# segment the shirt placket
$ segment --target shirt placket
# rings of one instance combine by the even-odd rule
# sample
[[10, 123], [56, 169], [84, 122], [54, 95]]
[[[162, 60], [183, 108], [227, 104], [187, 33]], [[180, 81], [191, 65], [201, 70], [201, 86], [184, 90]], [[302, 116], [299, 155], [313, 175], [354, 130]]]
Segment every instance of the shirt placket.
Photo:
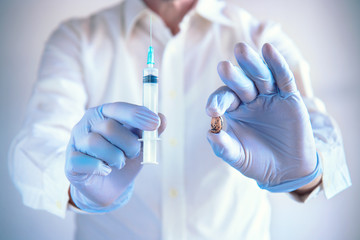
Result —
[[162, 63], [160, 84], [162, 84], [162, 88], [160, 108], [167, 118], [167, 125], [166, 129], [161, 137], [161, 148], [162, 182], [162, 239], [186, 239], [186, 210], [185, 197], [184, 174], [184, 153], [185, 113], [183, 84], [184, 86], [183, 43], [181, 34], [170, 40], [165, 48]]

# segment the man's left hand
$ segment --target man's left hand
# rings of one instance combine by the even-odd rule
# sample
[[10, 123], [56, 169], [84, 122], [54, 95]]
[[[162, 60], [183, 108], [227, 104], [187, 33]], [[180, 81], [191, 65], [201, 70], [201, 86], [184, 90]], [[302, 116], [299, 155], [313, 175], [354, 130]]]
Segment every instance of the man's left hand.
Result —
[[225, 85], [220, 88], [210, 95], [206, 108], [207, 114], [212, 117], [224, 115], [227, 123], [227, 129], [217, 134], [209, 132], [208, 139], [216, 155], [246, 176], [255, 179], [260, 187], [273, 192], [288, 192], [293, 191], [311, 182], [318, 177], [321, 173], [308, 111], [296, 86], [294, 76], [282, 55], [270, 44], [264, 44], [262, 51], [265, 63], [257, 53], [244, 43], [238, 43], [235, 48], [235, 56], [240, 67], [234, 66], [229, 62], [220, 62], [218, 66], [218, 72]]

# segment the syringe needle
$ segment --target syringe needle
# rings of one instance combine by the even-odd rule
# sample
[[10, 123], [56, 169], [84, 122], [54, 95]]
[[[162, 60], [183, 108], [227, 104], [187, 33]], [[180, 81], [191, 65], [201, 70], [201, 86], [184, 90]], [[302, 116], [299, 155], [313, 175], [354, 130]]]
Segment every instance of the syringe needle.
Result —
[[[158, 113], [158, 69], [154, 67], [155, 63], [154, 52], [152, 45], [152, 15], [150, 15], [150, 45], [148, 50], [147, 63], [147, 67], [143, 71], [143, 105], [155, 113]], [[140, 141], [143, 141], [143, 159], [142, 164], [157, 164], [157, 141], [159, 140], [158, 135], [158, 130], [152, 131], [143, 131], [142, 138]]]
[[150, 46], [152, 46], [152, 13], [150, 16]]

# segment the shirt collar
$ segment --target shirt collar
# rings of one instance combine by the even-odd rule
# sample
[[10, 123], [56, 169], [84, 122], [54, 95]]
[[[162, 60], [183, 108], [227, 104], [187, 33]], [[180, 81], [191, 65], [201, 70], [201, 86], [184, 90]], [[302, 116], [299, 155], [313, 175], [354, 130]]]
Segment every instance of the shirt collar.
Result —
[[[228, 26], [231, 26], [232, 24], [231, 20], [224, 14], [226, 10], [226, 4], [225, 0], [199, 0], [197, 4], [194, 9], [194, 15], [197, 15], [211, 22], [217, 23]], [[130, 35], [133, 29], [136, 24], [147, 12], [151, 11], [145, 4], [142, 0], [125, 0], [124, 3], [124, 27], [126, 39]]]
[[195, 11], [196, 13], [207, 20], [211, 22], [218, 23], [226, 26], [230, 26], [233, 25], [230, 19], [225, 14], [227, 9], [226, 6], [226, 1], [224, 0], [199, 0], [199, 1], [196, 6]]
[[143, 15], [145, 14], [148, 9], [144, 2], [141, 0], [125, 0], [124, 3], [123, 13], [124, 15], [124, 25], [125, 35], [127, 39], [136, 24], [138, 20], [140, 20]]

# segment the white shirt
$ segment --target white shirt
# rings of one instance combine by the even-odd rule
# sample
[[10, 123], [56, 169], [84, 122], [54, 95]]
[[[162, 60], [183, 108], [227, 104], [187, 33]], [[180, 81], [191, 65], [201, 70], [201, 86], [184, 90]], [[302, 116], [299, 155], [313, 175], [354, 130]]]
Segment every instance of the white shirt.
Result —
[[[308, 108], [323, 168], [323, 184], [314, 191], [313, 195], [324, 189], [325, 195], [329, 198], [351, 185], [350, 179], [345, 160], [340, 132], [333, 120], [328, 116], [321, 101], [313, 97], [308, 66], [294, 45], [277, 24], [259, 22], [238, 6], [221, 1], [208, 0], [199, 2], [196, 7], [186, 15], [180, 26], [182, 30], [174, 37], [157, 15], [153, 15], [153, 41], [156, 65], [159, 69], [159, 111], [165, 114], [168, 123], [166, 130], [161, 137], [159, 166], [145, 166], [135, 181], [135, 191], [129, 203], [116, 211], [102, 215], [77, 215], [77, 239], [269, 239], [270, 209], [266, 191], [259, 189], [255, 181], [245, 177], [213, 154], [212, 150], [206, 139], [206, 134], [210, 126], [210, 119], [204, 111], [208, 96], [222, 84], [215, 69], [220, 60], [230, 60], [235, 64], [233, 50], [234, 44], [243, 40], [258, 51], [266, 41], [276, 46], [285, 57], [294, 73], [298, 87]], [[142, 70], [146, 65], [146, 56], [149, 43], [149, 16], [151, 12], [140, 0], [125, 0], [114, 7], [100, 12], [88, 18], [70, 20], [60, 25], [47, 42], [34, 92], [29, 104], [26, 121], [10, 150], [10, 170], [12, 178], [22, 195], [24, 204], [33, 208], [46, 210], [64, 218], [67, 209], [69, 183], [64, 174], [65, 152], [72, 128], [81, 118], [87, 108], [110, 102], [122, 101], [142, 105]]]

